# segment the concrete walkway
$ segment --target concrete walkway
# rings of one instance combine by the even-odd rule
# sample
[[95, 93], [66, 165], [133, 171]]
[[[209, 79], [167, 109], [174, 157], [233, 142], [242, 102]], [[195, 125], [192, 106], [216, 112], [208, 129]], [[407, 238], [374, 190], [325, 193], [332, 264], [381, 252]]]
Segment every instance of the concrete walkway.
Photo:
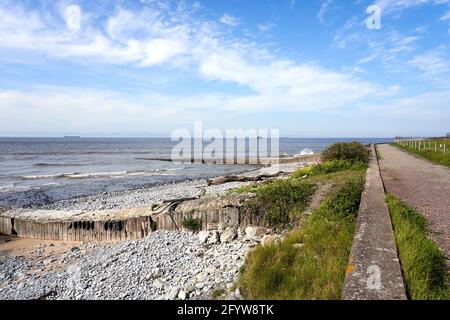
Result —
[[377, 145], [381, 158], [379, 162], [383, 181], [388, 192], [407, 203], [426, 216], [434, 233], [431, 236], [445, 252], [448, 258], [450, 255], [450, 168], [443, 166], [434, 164], [429, 161], [409, 153], [391, 145]]
[[375, 157], [374, 147], [372, 146], [371, 158], [367, 172], [365, 189], [362, 196], [354, 239], [342, 295], [344, 300], [402, 300], [406, 299], [405, 289], [394, 238], [390, 216], [386, 202], [384, 190], [377, 161]]

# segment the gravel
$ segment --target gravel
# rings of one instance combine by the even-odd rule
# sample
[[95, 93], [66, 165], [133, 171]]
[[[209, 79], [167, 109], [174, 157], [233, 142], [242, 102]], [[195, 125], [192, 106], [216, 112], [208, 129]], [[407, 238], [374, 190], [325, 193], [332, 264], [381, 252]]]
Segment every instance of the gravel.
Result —
[[[378, 145], [377, 147], [381, 155], [381, 159], [379, 160], [382, 177], [387, 191], [416, 209], [424, 215], [430, 223], [431, 232], [430, 237], [437, 242], [448, 258], [450, 258], [450, 181], [450, 169], [444, 166], [438, 165], [390, 145]], [[447, 265], [450, 271], [450, 259], [448, 259]]]
[[[143, 239], [112, 244], [102, 244], [84, 243], [79, 247], [58, 255], [46, 256], [42, 248], [35, 249], [37, 258], [13, 257], [0, 256], [0, 299], [36, 299], [44, 297], [48, 299], [129, 299], [197, 299], [209, 298], [214, 290], [224, 288], [235, 282], [246, 255], [253, 243], [243, 236], [229, 243], [202, 244], [196, 235], [171, 231], [160, 230]], [[233, 298], [240, 296], [233, 291], [231, 294]]]
[[74, 210], [83, 210], [87, 211], [130, 208], [143, 207], [151, 206], [153, 204], [160, 203], [162, 200], [186, 197], [194, 197], [202, 194], [209, 195], [221, 195], [233, 188], [248, 184], [244, 182], [233, 182], [217, 186], [207, 186], [205, 179], [196, 180], [173, 183], [133, 190], [127, 190], [115, 192], [98, 194], [53, 202], [52, 203], [40, 205], [38, 209], [49, 210], [61, 210], [65, 211]]

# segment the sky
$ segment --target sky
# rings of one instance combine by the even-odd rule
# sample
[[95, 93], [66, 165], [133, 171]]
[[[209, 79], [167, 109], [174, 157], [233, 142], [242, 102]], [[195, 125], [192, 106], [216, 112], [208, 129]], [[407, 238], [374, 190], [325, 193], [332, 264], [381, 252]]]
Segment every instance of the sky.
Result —
[[[359, 137], [440, 136], [450, 131], [450, 0], [210, 0], [198, 1], [120, 0], [116, 1], [74, 0], [9, 1], [0, 0], [0, 136], [48, 136], [71, 135], [94, 136], [169, 136], [173, 130], [184, 128], [192, 130], [195, 121], [201, 121], [205, 129], [279, 129], [281, 136], [298, 137]], [[377, 11], [367, 10], [371, 6], [379, 9], [380, 25], [367, 24], [375, 21]]]

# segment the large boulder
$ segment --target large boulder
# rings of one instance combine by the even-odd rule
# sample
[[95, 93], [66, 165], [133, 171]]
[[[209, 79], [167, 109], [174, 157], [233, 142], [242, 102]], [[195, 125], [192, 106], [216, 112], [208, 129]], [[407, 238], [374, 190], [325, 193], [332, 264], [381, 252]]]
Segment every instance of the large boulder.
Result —
[[220, 236], [217, 230], [213, 231], [212, 230], [208, 239], [207, 238], [207, 243], [210, 244], [215, 244], [220, 243]]
[[250, 226], [245, 229], [245, 233], [248, 238], [255, 240], [260, 240], [264, 235], [268, 233], [269, 230], [267, 228], [263, 227], [256, 227]]
[[211, 234], [211, 232], [209, 231], [200, 231], [198, 235], [199, 239], [201, 243], [206, 243]]
[[237, 231], [233, 228], [226, 228], [224, 232], [220, 235], [220, 242], [225, 243], [229, 242], [235, 239], [236, 239], [237, 235]]
[[261, 240], [261, 245], [264, 246], [275, 244], [281, 241], [281, 237], [278, 235], [264, 235]]

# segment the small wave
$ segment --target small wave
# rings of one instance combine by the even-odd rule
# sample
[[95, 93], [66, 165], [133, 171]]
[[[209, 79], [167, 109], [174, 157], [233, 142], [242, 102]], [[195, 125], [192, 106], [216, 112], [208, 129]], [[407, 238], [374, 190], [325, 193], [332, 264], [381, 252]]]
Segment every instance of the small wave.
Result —
[[177, 171], [185, 169], [181, 167], [180, 168], [158, 169], [151, 171], [129, 171], [107, 172], [95, 172], [81, 173], [77, 172], [69, 173], [49, 174], [43, 175], [33, 175], [21, 176], [18, 178], [26, 180], [49, 179], [59, 179], [63, 178], [70, 179], [78, 179], [101, 178], [117, 178], [129, 176], [145, 176], [166, 175], [170, 174], [167, 172], [172, 172]]
[[15, 184], [8, 185], [4, 186], [0, 186], [0, 193], [4, 193], [11, 192], [11, 191], [15, 192], [20, 191], [18, 192], [23, 192], [31, 190], [44, 188], [46, 187], [58, 185], [59, 184], [55, 182], [51, 182], [49, 183], [41, 184], [37, 186], [18, 186]]
[[52, 167], [52, 166], [56, 167], [60, 167], [71, 166], [69, 167], [76, 166], [85, 166], [85, 164], [81, 164], [65, 163], [36, 163], [32, 165], [36, 167]]
[[127, 171], [121, 171], [119, 172], [104, 172], [82, 173], [77, 172], [71, 173], [53, 174], [43, 175], [36, 175], [22, 176], [21, 178], [26, 180], [43, 179], [61, 178], [78, 179], [92, 178], [101, 177], [110, 177], [127, 174]]

